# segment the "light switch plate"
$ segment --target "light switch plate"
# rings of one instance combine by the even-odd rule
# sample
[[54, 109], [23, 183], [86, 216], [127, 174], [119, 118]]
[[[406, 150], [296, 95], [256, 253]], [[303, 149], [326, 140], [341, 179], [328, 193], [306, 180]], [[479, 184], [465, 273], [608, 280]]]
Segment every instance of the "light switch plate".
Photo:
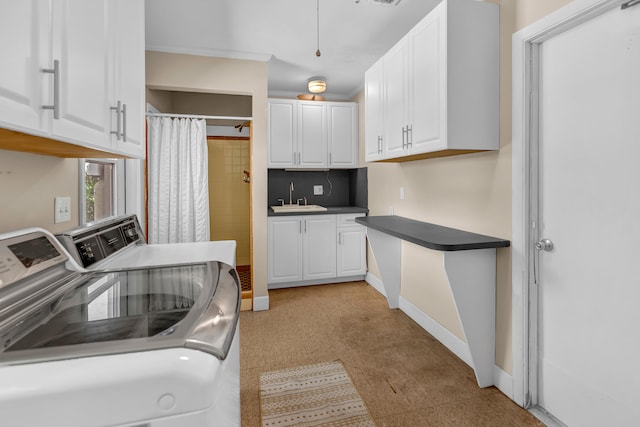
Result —
[[54, 223], [58, 223], [67, 222], [71, 220], [71, 199], [68, 195], [67, 197], [56, 197], [54, 200]]
[[314, 185], [314, 195], [322, 195], [323, 193], [323, 186], [321, 185]]

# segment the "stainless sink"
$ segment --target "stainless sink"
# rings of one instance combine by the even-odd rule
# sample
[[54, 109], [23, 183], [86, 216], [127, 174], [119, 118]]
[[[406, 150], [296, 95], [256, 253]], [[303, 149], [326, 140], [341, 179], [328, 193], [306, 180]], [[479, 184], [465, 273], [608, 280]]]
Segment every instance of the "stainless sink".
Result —
[[270, 206], [275, 213], [281, 213], [302, 212], [316, 212], [327, 211], [327, 208], [319, 205], [306, 205], [289, 204], [285, 205]]

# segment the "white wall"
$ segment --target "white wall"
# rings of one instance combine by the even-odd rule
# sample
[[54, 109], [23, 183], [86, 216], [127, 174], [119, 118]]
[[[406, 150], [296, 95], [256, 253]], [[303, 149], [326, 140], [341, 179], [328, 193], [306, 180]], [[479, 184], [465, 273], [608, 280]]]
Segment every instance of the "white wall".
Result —
[[[78, 225], [79, 221], [78, 208], [79, 185], [78, 178], [78, 160], [10, 151], [0, 150], [0, 195], [2, 199], [0, 203], [0, 233], [35, 226], [43, 228], [55, 233], [69, 229]], [[54, 200], [55, 196], [70, 196], [72, 211], [71, 221], [58, 224], [54, 224]]]

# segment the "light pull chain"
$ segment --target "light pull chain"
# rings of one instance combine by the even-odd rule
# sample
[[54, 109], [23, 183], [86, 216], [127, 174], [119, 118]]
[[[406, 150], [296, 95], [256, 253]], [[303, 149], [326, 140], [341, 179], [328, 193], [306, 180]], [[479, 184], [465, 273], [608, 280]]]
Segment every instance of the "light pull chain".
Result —
[[317, 0], [317, 45], [316, 56], [319, 57], [321, 56], [320, 47], [319, 49], [320, 39], [319, 20], [320, 22], [319, 15], [319, 0]]

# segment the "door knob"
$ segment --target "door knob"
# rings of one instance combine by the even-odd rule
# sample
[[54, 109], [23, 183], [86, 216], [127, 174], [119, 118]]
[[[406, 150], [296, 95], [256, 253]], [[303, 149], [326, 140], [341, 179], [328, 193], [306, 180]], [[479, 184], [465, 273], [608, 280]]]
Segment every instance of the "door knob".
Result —
[[542, 239], [537, 242], [536, 242], [535, 246], [536, 250], [549, 252], [553, 250], [554, 246], [553, 242], [551, 240], [547, 239]]

